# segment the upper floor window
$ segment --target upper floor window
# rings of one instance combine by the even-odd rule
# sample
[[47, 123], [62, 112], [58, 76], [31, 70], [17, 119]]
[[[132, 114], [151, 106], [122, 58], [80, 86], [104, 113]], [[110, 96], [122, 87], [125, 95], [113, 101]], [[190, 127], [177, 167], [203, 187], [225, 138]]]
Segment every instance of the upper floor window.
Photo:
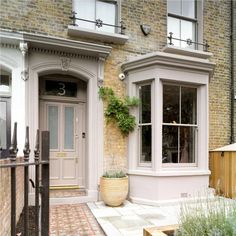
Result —
[[[197, 35], [197, 21], [198, 16], [197, 9], [197, 1], [195, 0], [168, 0], [168, 7], [167, 5], [168, 11], [168, 26], [167, 35], [171, 32], [173, 33], [173, 38], [177, 38], [183, 40], [196, 42], [198, 38]], [[189, 45], [187, 42], [177, 40], [173, 39], [172, 42], [175, 46], [182, 47], [184, 48], [189, 47], [195, 49], [196, 49], [196, 45], [194, 44]]]
[[[113, 0], [74, 0], [73, 3], [73, 10], [77, 13], [76, 17], [81, 19], [82, 20], [77, 20], [76, 23], [79, 27], [90, 29], [107, 32], [112, 33], [116, 33], [116, 28], [112, 26], [104, 25], [102, 23], [113, 25], [117, 25], [118, 21], [118, 5], [117, 1]], [[97, 21], [97, 24], [93, 23]], [[89, 22], [92, 21], [94, 22]], [[98, 23], [100, 22], [101, 24]]]

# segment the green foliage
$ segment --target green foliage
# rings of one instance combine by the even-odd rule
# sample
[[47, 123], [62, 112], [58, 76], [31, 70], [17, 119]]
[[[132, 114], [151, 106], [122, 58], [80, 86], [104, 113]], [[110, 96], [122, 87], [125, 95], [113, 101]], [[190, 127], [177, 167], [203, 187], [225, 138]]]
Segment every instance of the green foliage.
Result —
[[100, 98], [107, 102], [107, 107], [105, 111], [105, 118], [106, 116], [108, 122], [113, 120], [117, 122], [117, 125], [124, 136], [128, 136], [129, 132], [133, 131], [136, 125], [135, 117], [129, 113], [129, 109], [138, 105], [139, 103], [139, 99], [134, 97], [132, 98], [127, 97], [124, 99], [122, 99], [116, 96], [111, 88], [105, 87], [101, 87], [99, 91], [99, 94]]
[[197, 235], [206, 236], [236, 236], [236, 202], [228, 199], [219, 198], [215, 198], [214, 200], [210, 199], [203, 201], [201, 200], [197, 202], [183, 206], [181, 210], [179, 229], [175, 233], [176, 236], [199, 236]]
[[103, 177], [108, 178], [123, 178], [127, 176], [123, 171], [118, 171], [120, 172], [105, 172], [105, 174], [103, 174]]

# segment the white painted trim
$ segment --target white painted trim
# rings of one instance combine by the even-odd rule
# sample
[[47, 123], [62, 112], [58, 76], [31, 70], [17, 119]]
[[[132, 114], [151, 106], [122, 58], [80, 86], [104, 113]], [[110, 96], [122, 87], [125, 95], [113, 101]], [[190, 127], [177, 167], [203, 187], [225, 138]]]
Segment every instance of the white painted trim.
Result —
[[111, 43], [121, 44], [125, 44], [129, 38], [127, 35], [121, 35], [123, 34], [105, 32], [96, 30], [88, 29], [76, 26], [68, 25], [68, 35], [76, 37], [84, 37], [97, 40], [100, 40], [104, 42]]
[[198, 168], [192, 169], [190, 167], [186, 167], [187, 169], [187, 170], [182, 168], [176, 169], [163, 170], [163, 169], [160, 171], [136, 170], [129, 170], [128, 173], [130, 175], [135, 175], [152, 176], [199, 176], [197, 175], [201, 176], [205, 175], [209, 176], [211, 172], [208, 170], [199, 170]]
[[40, 47], [44, 46], [42, 47], [45, 49], [51, 49], [71, 52], [72, 53], [76, 53], [84, 55], [92, 55], [98, 57], [102, 57], [106, 58], [110, 53], [112, 48], [109, 46], [98, 44], [79, 41], [56, 37], [42, 35], [30, 33], [23, 32], [19, 32], [8, 30], [0, 30], [0, 33], [1, 43], [5, 43], [9, 44], [18, 45], [20, 41], [24, 41], [29, 43], [29, 48], [41, 46]]

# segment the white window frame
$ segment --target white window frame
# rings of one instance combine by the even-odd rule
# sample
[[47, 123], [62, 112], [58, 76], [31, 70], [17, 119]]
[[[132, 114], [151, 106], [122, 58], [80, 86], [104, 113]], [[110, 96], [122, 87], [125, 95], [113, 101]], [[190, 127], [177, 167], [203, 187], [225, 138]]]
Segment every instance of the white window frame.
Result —
[[[120, 0], [94, 0], [94, 18], [93, 20], [96, 21], [96, 19], [98, 19], [96, 15], [97, 14], [96, 7], [96, 1], [105, 2], [116, 5], [116, 10], [115, 25], [118, 25], [120, 21], [120, 13], [121, 11]], [[74, 3], [78, 0], [73, 0], [73, 12], [74, 10], [77, 14], [76, 17], [81, 18], [78, 13], [78, 10], [75, 5], [77, 5]], [[98, 30], [98, 28], [94, 22], [94, 27], [93, 29], [89, 28], [87, 29], [100, 32], [111, 33], [111, 32], [104, 31], [102, 30]], [[120, 29], [116, 27], [114, 27], [114, 32], [112, 33], [120, 33]], [[77, 20], [78, 27], [80, 27], [80, 25]], [[100, 19], [104, 22], [102, 23], [108, 23], [104, 21], [103, 20], [103, 19]], [[92, 22], [91, 24], [93, 24]]]
[[[149, 123], [140, 123], [140, 106], [138, 109], [138, 145], [139, 149], [138, 154], [138, 166], [141, 167], [148, 167], [148, 168], [152, 167], [153, 161], [153, 117], [152, 113], [153, 115], [152, 109], [153, 111], [153, 83], [152, 81], [148, 81], [143, 83], [138, 83], [137, 86], [137, 93], [140, 100], [140, 89], [139, 89], [141, 86], [150, 85], [151, 95], [150, 93], [151, 99], [151, 122]], [[140, 127], [142, 127], [143, 126], [151, 126], [151, 131], [152, 129], [151, 136], [152, 136], [151, 141], [152, 139], [151, 146], [151, 161], [149, 162], [141, 162], [141, 141], [140, 143], [141, 138], [140, 135], [141, 137]]]
[[[203, 0], [195, 0], [195, 17], [193, 18], [171, 13], [168, 12], [168, 6], [167, 9], [167, 21], [168, 21], [168, 17], [177, 18], [175, 19], [185, 20], [191, 22], [195, 22], [195, 39], [192, 40], [196, 42], [202, 44], [203, 42]], [[178, 46], [174, 45], [174, 46], [179, 47], [185, 49], [190, 49], [188, 48], [199, 50], [203, 50], [203, 46], [198, 44], [194, 44], [189, 47]], [[169, 35], [169, 31], [167, 26], [167, 38]], [[167, 40], [167, 43], [169, 43], [169, 40]], [[180, 43], [184, 43], [185, 45], [185, 41]], [[175, 38], [176, 38], [174, 34], [173, 36]], [[182, 0], [177, 0], [180, 1], [182, 2]], [[167, 4], [168, 4], [168, 0], [167, 0]], [[167, 23], [168, 26], [168, 22]]]
[[[198, 113], [200, 112], [199, 109], [200, 109], [198, 104], [199, 90], [199, 86], [193, 85], [195, 84], [190, 84], [179, 82], [172, 83], [170, 82], [166, 82], [165, 80], [163, 81], [162, 82], [162, 99], [163, 97], [163, 86], [165, 85], [169, 85], [183, 87], [196, 88], [197, 90], [196, 112], [196, 124], [185, 124], [179, 123], [175, 124], [169, 123], [164, 123], [162, 119], [162, 131], [164, 126], [164, 125], [180, 127], [194, 127], [196, 128], [195, 145], [194, 156], [195, 154], [195, 161], [191, 163], [163, 163], [162, 161], [162, 166], [167, 168], [169, 167], [173, 168], [175, 167], [179, 168], [184, 167], [197, 167], [198, 165], [198, 132], [199, 126]], [[163, 116], [163, 104], [162, 106], [162, 118]], [[162, 136], [162, 147], [163, 145], [163, 134]], [[180, 151], [178, 149], [178, 157]], [[181, 108], [181, 102], [180, 104], [180, 110]], [[163, 155], [162, 158], [163, 160]]]

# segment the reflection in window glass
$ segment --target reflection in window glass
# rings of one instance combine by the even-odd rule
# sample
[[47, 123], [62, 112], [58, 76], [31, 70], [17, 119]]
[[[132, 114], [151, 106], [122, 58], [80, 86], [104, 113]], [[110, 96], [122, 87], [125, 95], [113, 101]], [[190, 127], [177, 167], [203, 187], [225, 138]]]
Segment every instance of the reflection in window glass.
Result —
[[56, 106], [49, 106], [48, 109], [48, 127], [50, 134], [50, 149], [58, 149], [58, 107]]
[[0, 101], [0, 146], [2, 149], [6, 149], [7, 147], [7, 133], [6, 118], [6, 114], [7, 112], [6, 107], [7, 109], [6, 104], [6, 102], [2, 101]]
[[177, 14], [177, 15], [181, 15], [181, 1], [179, 0], [168, 0], [167, 6], [168, 8], [168, 13]]
[[163, 85], [163, 122], [166, 123], [179, 123], [180, 119], [179, 108], [179, 95], [180, 97], [179, 91], [179, 87], [177, 86], [167, 85]]
[[146, 84], [148, 85], [143, 85], [139, 86], [139, 96], [140, 100], [139, 113], [139, 131], [140, 151], [140, 163], [150, 163], [152, 160], [152, 135], [151, 114], [151, 84]]
[[[191, 22], [192, 21], [181, 20], [181, 36], [180, 38], [184, 40], [188, 40], [189, 39], [193, 41], [195, 41], [195, 23]], [[189, 45], [185, 42], [181, 42], [181, 47], [188, 47], [193, 48], [196, 47], [192, 44], [193, 45]]]
[[10, 77], [7, 75], [0, 75], [0, 94], [1, 92], [8, 93], [10, 92]]
[[152, 156], [151, 152], [152, 134], [151, 125], [147, 126], [141, 126], [140, 129], [140, 136], [141, 150], [141, 154], [140, 161], [143, 162], [151, 162], [151, 156]]
[[67, 149], [73, 149], [74, 147], [74, 108], [72, 107], [65, 107], [65, 111], [64, 126], [64, 148]]
[[195, 0], [182, 0], [182, 15], [187, 17], [194, 18], [195, 18]]
[[[102, 1], [97, 1], [96, 3], [96, 7], [97, 11], [96, 14], [96, 19], [101, 19], [104, 23], [114, 25], [116, 24], [116, 6], [114, 3]], [[115, 32], [115, 27], [103, 25], [102, 27], [96, 27], [97, 30], [113, 33]]]
[[163, 119], [162, 142], [162, 163], [195, 163], [195, 149], [197, 133], [197, 88], [169, 85], [163, 85]]

